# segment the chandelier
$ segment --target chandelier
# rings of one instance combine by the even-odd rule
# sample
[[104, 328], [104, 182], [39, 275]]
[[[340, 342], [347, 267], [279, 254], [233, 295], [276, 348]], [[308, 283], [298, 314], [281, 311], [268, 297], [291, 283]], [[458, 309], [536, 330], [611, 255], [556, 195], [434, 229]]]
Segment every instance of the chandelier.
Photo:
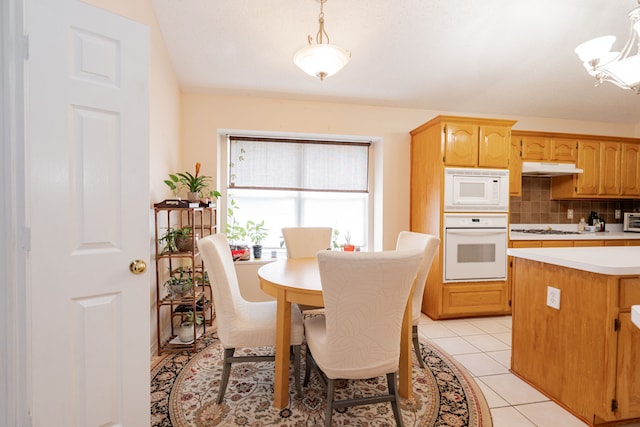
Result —
[[293, 59], [295, 64], [306, 73], [322, 80], [338, 72], [349, 62], [351, 55], [349, 51], [341, 47], [330, 44], [330, 39], [324, 27], [324, 18], [323, 5], [328, 0], [319, 0], [320, 4], [320, 12], [318, 20], [319, 24], [319, 29], [316, 36], [314, 45], [312, 36], [308, 34], [308, 45], [302, 48], [296, 52]]
[[[611, 47], [616, 40], [616, 36], [602, 36], [586, 42], [576, 47], [575, 51], [587, 70], [596, 80], [596, 86], [603, 82], [608, 81], [624, 89], [628, 89], [640, 94], [640, 45], [640, 5], [628, 13], [631, 24], [629, 37], [621, 52], [611, 51]], [[635, 54], [630, 54], [635, 47]]]

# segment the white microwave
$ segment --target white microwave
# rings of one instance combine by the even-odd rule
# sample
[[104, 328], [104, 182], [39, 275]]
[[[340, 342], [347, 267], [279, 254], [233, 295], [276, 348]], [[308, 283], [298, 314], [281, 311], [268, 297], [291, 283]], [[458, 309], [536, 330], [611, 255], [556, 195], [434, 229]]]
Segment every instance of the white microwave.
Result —
[[455, 168], [445, 168], [444, 177], [444, 212], [508, 212], [509, 202], [509, 171], [505, 169], [456, 168]]

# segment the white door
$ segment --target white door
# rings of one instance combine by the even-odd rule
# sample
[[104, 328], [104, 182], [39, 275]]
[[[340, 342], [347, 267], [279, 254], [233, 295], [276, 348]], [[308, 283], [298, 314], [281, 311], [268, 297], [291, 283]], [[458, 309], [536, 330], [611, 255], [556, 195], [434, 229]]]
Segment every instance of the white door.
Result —
[[30, 0], [26, 14], [30, 56], [27, 62], [27, 221], [32, 233], [27, 282], [31, 309], [27, 329], [29, 335], [31, 412], [33, 426], [149, 426], [149, 273], [134, 275], [128, 268], [132, 260], [141, 259], [149, 264], [148, 103], [149, 36], [147, 27], [74, 0]]

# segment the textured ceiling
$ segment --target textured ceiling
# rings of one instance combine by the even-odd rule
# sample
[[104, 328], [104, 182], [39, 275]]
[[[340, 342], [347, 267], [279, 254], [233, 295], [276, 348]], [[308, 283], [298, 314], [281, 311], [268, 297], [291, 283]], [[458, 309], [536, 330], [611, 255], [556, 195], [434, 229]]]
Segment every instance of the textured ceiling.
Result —
[[629, 29], [628, 12], [638, 4], [631, 0], [376, 0], [328, 0], [324, 7], [326, 29], [332, 42], [353, 52], [351, 62], [337, 74], [322, 81], [304, 74], [291, 62], [294, 52], [305, 45], [308, 33], [315, 37], [318, 27], [319, 1], [312, 0], [152, 0], [178, 80], [185, 90], [204, 90], [212, 93], [250, 95], [438, 110], [450, 112], [561, 118], [594, 121], [640, 123], [640, 96], [607, 83], [594, 88], [594, 79], [587, 74], [573, 50], [579, 44], [596, 36], [612, 34], [618, 37], [613, 50], [620, 50], [626, 41]]

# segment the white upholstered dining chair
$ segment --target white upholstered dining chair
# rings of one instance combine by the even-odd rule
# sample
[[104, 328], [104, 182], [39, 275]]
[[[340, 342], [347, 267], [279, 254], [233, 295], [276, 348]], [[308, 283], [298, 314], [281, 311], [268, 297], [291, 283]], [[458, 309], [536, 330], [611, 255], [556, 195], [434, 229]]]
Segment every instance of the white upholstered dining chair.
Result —
[[[287, 253], [287, 258], [300, 258], [315, 257], [318, 252], [324, 250], [331, 249], [333, 229], [330, 227], [286, 227], [281, 229], [283, 236]], [[321, 310], [321, 307], [306, 305], [300, 305], [300, 309], [305, 312]]]
[[[309, 382], [311, 365], [315, 367], [321, 379], [327, 386], [327, 406], [324, 425], [330, 427], [333, 409], [368, 404], [390, 402], [397, 425], [403, 426], [398, 399], [396, 382], [399, 364], [402, 321], [412, 285], [423, 257], [422, 250], [402, 251], [370, 252], [342, 252], [322, 251], [317, 255], [325, 305], [325, 315], [304, 318], [307, 343], [307, 365], [305, 375], [305, 386]], [[336, 400], [335, 380], [339, 379], [358, 380], [373, 378], [386, 375], [388, 394]]]
[[329, 227], [284, 227], [282, 231], [288, 258], [294, 258], [315, 257], [318, 252], [322, 250], [331, 249], [333, 228]]
[[395, 250], [420, 249], [423, 251], [423, 258], [418, 271], [414, 287], [412, 298], [412, 337], [413, 347], [420, 367], [424, 368], [424, 362], [421, 356], [418, 334], [418, 325], [421, 314], [423, 297], [427, 276], [434, 258], [437, 252], [440, 241], [438, 237], [432, 235], [407, 231], [401, 231], [398, 236]]
[[[254, 362], [274, 360], [274, 355], [234, 357], [235, 348], [249, 348], [275, 346], [276, 334], [276, 301], [254, 302], [246, 301], [241, 295], [234, 265], [228, 242], [224, 234], [214, 234], [198, 240], [198, 245], [211, 285], [216, 315], [217, 332], [224, 349], [224, 362], [217, 403], [221, 403], [225, 393], [231, 369], [231, 364], [235, 362]], [[303, 341], [304, 329], [300, 310], [293, 303], [291, 317], [291, 342], [294, 361], [295, 384], [298, 394], [302, 395], [300, 383], [300, 347]]]

